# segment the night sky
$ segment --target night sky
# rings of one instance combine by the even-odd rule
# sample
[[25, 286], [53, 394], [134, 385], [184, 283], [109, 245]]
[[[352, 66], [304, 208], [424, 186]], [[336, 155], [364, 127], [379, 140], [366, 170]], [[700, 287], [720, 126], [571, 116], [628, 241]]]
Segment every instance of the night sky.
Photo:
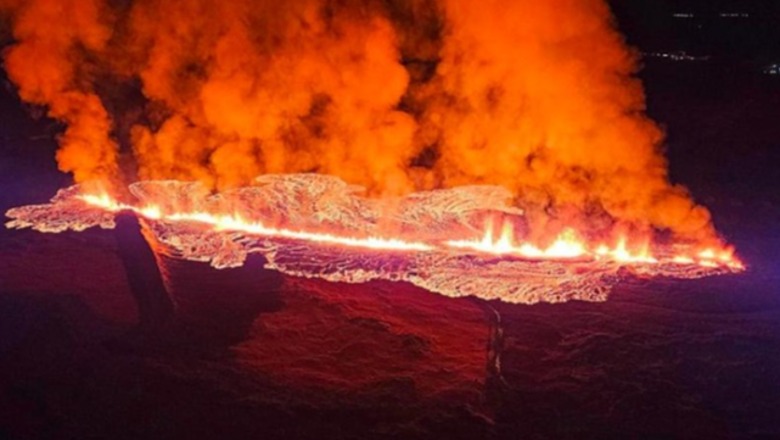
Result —
[[[780, 60], [780, 3], [772, 0], [611, 0], [610, 3], [619, 22], [619, 27], [626, 35], [628, 42], [644, 51], [671, 51], [682, 50], [698, 55], [710, 55], [744, 61], [767, 62]], [[724, 17], [723, 14], [740, 14], [740, 17]], [[692, 14], [690, 18], [675, 17], [680, 14]]]

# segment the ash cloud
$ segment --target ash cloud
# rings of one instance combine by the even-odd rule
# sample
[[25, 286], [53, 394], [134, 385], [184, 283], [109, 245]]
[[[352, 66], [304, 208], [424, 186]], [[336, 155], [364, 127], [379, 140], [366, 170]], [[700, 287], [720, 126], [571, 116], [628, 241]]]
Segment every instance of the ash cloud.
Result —
[[[400, 194], [412, 191], [469, 184], [496, 184], [512, 190], [538, 233], [547, 233], [563, 223], [575, 223], [586, 229], [668, 229], [682, 237], [704, 241], [717, 239], [706, 209], [695, 204], [684, 188], [670, 184], [661, 147], [663, 132], [645, 116], [643, 86], [634, 77], [637, 56], [623, 41], [604, 0], [500, 1], [414, 0], [167, 1], [155, 0], [0, 0], [0, 10], [11, 26], [14, 42], [4, 53], [5, 68], [25, 101], [47, 107], [51, 116], [67, 123], [57, 158], [60, 168], [82, 183], [171, 178], [200, 181], [219, 189], [247, 184], [258, 174], [304, 172], [331, 173], [376, 195]], [[135, 90], [138, 99], [118, 99], [126, 89]]]

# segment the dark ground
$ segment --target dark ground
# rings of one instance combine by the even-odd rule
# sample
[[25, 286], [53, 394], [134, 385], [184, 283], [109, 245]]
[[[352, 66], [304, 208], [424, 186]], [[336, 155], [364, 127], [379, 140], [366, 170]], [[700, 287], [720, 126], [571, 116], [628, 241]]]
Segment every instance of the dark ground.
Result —
[[[256, 318], [227, 338], [199, 334], [192, 323], [163, 331], [164, 336], [139, 336], [132, 331], [137, 309], [111, 231], [47, 235], [26, 231], [0, 231], [0, 438], [22, 439], [159, 438], [521, 438], [525, 439], [680, 438], [780, 438], [780, 118], [780, 81], [754, 73], [751, 65], [715, 62], [648, 64], [644, 72], [651, 116], [667, 124], [672, 177], [689, 186], [696, 198], [711, 208], [719, 230], [734, 243], [750, 268], [746, 274], [695, 281], [635, 283], [619, 287], [607, 303], [522, 306], [494, 303], [504, 323], [503, 384], [490, 375], [485, 347], [490, 329], [486, 305], [470, 300], [451, 300], [398, 285], [344, 286], [283, 280], [278, 304], [258, 309]], [[8, 89], [0, 98], [0, 212], [16, 205], [45, 201], [69, 180], [56, 172], [53, 160], [55, 126], [43, 119], [32, 120]], [[236, 321], [225, 315], [223, 324], [235, 330]]]

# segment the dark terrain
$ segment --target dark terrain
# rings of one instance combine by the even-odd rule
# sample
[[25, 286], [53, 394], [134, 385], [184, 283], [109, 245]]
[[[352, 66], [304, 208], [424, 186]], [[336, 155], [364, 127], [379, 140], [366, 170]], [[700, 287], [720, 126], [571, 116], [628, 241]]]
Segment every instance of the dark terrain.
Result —
[[[136, 332], [137, 308], [112, 231], [52, 234], [0, 229], [0, 439], [179, 438], [445, 438], [602, 439], [606, 438], [703, 439], [780, 438], [780, 141], [780, 78], [761, 75], [752, 63], [715, 59], [705, 62], [678, 63], [648, 60], [643, 71], [651, 116], [665, 125], [672, 178], [689, 187], [697, 200], [711, 208], [718, 229], [734, 244], [750, 269], [745, 274], [693, 281], [635, 281], [619, 286], [607, 302], [528, 306], [442, 298], [404, 285], [380, 284], [349, 286], [291, 279], [273, 280], [275, 301], [257, 307], [252, 317], [236, 323], [235, 315], [208, 317], [202, 330], [197, 316], [168, 328]], [[23, 108], [10, 87], [0, 93], [0, 212], [17, 205], [44, 202], [70, 180], [56, 171], [54, 159], [56, 124]], [[496, 376], [487, 348], [494, 319], [491, 307], [500, 314], [502, 326], [501, 377]]]

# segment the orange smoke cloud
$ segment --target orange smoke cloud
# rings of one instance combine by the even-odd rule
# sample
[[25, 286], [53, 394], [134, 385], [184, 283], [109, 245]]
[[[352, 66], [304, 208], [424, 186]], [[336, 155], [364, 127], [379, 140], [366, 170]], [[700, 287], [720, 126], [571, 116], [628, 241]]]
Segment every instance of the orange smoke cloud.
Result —
[[504, 185], [536, 205], [560, 207], [575, 206], [581, 211], [596, 205], [614, 218], [633, 223], [643, 222], [687, 234], [709, 233], [709, 212], [693, 203], [684, 189], [669, 185], [665, 160], [658, 148], [663, 135], [655, 124], [644, 116], [644, 97], [640, 82], [631, 76], [635, 69], [635, 58], [614, 28], [608, 8], [602, 0], [571, 0], [512, 2], [467, 2], [448, 0], [444, 3], [446, 19], [441, 57], [436, 77], [423, 92], [426, 133], [440, 143], [440, 159], [434, 168], [446, 185], [458, 185], [476, 181]]
[[408, 84], [408, 74], [401, 64], [394, 29], [379, 7], [355, 3], [339, 6], [317, 1], [274, 2], [174, 2], [138, 1], [134, 5], [130, 20], [131, 43], [139, 45], [143, 67], [138, 71], [146, 97], [164, 104], [170, 115], [156, 131], [144, 124], [133, 128], [134, 150], [139, 160], [139, 172], [142, 178], [176, 177], [205, 179], [220, 187], [239, 185], [264, 172], [315, 171], [337, 175], [375, 190], [411, 191], [406, 165], [416, 152], [412, 140], [416, 123], [410, 115], [395, 109]]
[[[693, 202], [684, 188], [670, 184], [660, 145], [663, 133], [645, 116], [642, 86], [633, 76], [637, 61], [615, 28], [604, 0], [500, 1], [472, 2], [453, 0], [292, 0], [283, 2], [268, 0], [211, 0], [110, 2], [106, 0], [0, 0], [0, 9], [11, 19], [14, 42], [5, 54], [5, 67], [25, 101], [48, 106], [51, 116], [67, 123], [58, 155], [59, 166], [81, 182], [119, 177], [119, 163], [141, 179], [196, 179], [219, 189], [244, 184], [262, 173], [315, 172], [334, 174], [375, 194], [396, 194], [419, 189], [480, 183], [502, 185], [512, 190], [538, 232], [561, 223], [582, 222], [588, 227], [660, 228], [698, 239], [715, 237], [707, 211]], [[138, 111], [109, 115], [105, 106], [114, 91], [104, 82], [134, 84], [144, 98]]]
[[109, 135], [111, 126], [110, 118], [89, 81], [90, 69], [89, 54], [103, 52], [111, 33], [101, 1], [47, 0], [29, 2], [21, 0], [0, 2], [0, 11], [14, 15], [13, 38], [18, 42], [5, 51], [5, 66], [10, 79], [18, 86], [20, 95], [27, 102], [48, 106], [50, 116], [68, 124], [59, 140], [61, 147], [57, 155], [60, 170], [73, 173], [77, 181], [111, 179], [116, 173], [116, 145]]

